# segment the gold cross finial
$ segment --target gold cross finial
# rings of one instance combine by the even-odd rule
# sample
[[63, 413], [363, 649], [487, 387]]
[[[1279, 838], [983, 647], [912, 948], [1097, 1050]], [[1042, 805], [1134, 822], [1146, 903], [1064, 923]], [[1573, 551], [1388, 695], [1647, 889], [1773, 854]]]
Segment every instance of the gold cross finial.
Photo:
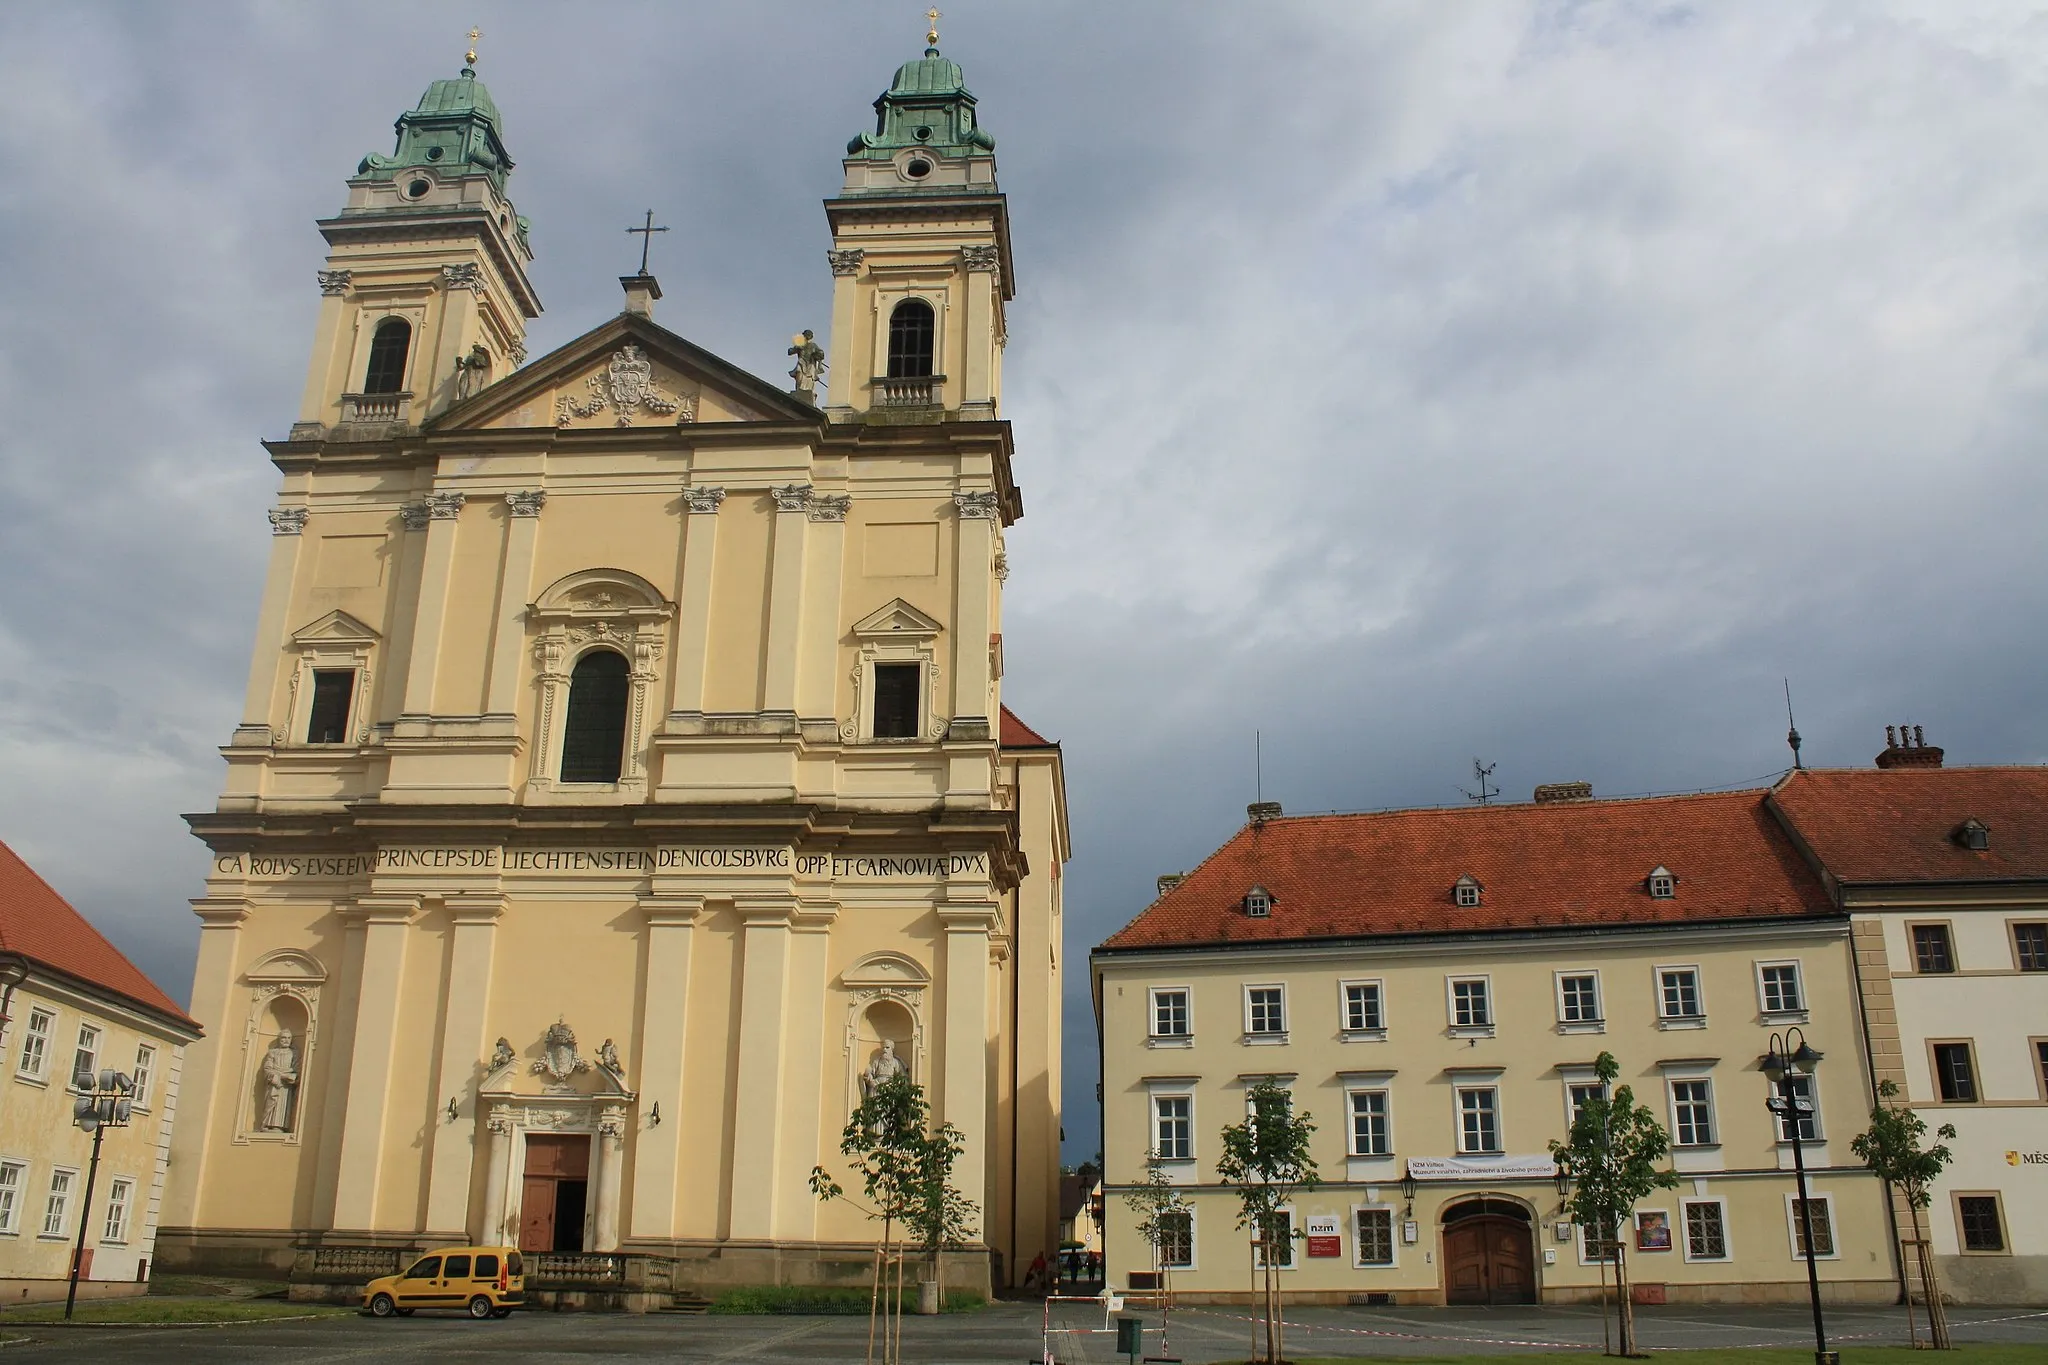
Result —
[[477, 60], [476, 43], [481, 36], [481, 30], [475, 26], [468, 32], [469, 47], [465, 55], [466, 65], [473, 68]]
[[934, 6], [926, 12], [926, 16], [930, 25], [927, 34], [927, 40], [928, 46], [936, 47], [939, 40], [938, 23], [943, 14]]

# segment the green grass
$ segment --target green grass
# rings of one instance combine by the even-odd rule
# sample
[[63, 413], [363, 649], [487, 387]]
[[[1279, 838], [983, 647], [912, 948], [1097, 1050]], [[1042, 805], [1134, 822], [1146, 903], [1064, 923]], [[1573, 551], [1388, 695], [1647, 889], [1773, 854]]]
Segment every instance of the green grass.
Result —
[[[714, 1314], [743, 1315], [835, 1315], [864, 1316], [870, 1311], [871, 1291], [865, 1288], [841, 1287], [761, 1286], [728, 1290], [714, 1298], [707, 1312]], [[951, 1290], [945, 1294], [941, 1310], [946, 1313], [973, 1312], [986, 1306], [982, 1295], [969, 1290]], [[916, 1290], [910, 1287], [903, 1295], [903, 1310], [906, 1316], [915, 1314]]]
[[[345, 1313], [352, 1310], [325, 1305], [289, 1303], [278, 1299], [244, 1299], [216, 1298], [200, 1300], [147, 1296], [134, 1298], [99, 1300], [78, 1304], [73, 1320], [80, 1323], [177, 1324], [225, 1323]], [[8, 1325], [62, 1322], [65, 1314], [62, 1302], [11, 1309], [0, 1315]]]
[[[1842, 1365], [2040, 1365], [2045, 1356], [2040, 1344], [1965, 1344], [1947, 1352], [1919, 1352], [1905, 1346], [1847, 1346], [1841, 1348]], [[1653, 1365], [1812, 1365], [1814, 1354], [1810, 1347], [1653, 1350], [1647, 1354]], [[1437, 1365], [1525, 1365], [1567, 1353], [1529, 1353], [1510, 1355], [1459, 1355], [1407, 1357]], [[1294, 1357], [1290, 1365], [1359, 1365], [1358, 1358]], [[1573, 1360], [1598, 1362], [1616, 1358], [1603, 1356], [1595, 1349], [1568, 1352]]]

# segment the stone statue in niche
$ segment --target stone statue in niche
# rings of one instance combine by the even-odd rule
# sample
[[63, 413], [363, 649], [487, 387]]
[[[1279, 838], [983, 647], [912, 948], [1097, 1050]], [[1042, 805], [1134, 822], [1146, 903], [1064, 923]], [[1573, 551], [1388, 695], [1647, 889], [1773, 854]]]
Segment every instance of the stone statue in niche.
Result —
[[598, 1063], [603, 1069], [616, 1077], [622, 1074], [622, 1063], [614, 1042], [611, 1038], [606, 1038], [600, 1045], [597, 1053]]
[[788, 354], [796, 357], [796, 366], [789, 372], [794, 384], [791, 394], [815, 406], [816, 400], [815, 390], [821, 373], [827, 367], [824, 349], [815, 342], [812, 330], [807, 329], [793, 339], [793, 344], [786, 350]]
[[291, 1126], [294, 1092], [299, 1080], [293, 1032], [286, 1028], [279, 1031], [260, 1063], [259, 1078], [262, 1092], [259, 1128], [269, 1132], [288, 1132]]
[[885, 1082], [907, 1074], [907, 1069], [901, 1059], [896, 1056], [894, 1040], [883, 1039], [879, 1050], [863, 1073], [860, 1081], [863, 1100], [872, 1099]]
[[507, 1038], [501, 1036], [497, 1040], [490, 1062], [491, 1071], [496, 1071], [512, 1064], [516, 1061], [516, 1055]]

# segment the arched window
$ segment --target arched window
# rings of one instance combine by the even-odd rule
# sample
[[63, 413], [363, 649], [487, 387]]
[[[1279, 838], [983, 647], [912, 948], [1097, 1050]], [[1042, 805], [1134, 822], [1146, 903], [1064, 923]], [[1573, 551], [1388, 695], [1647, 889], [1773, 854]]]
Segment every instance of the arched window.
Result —
[[411, 334], [410, 324], [404, 318], [388, 317], [378, 324], [373, 337], [363, 391], [367, 394], [399, 393], [403, 390], [406, 363]]
[[925, 377], [934, 375], [934, 314], [931, 305], [922, 299], [912, 298], [899, 302], [891, 313], [888, 364], [888, 378]]
[[622, 767], [630, 681], [627, 660], [611, 650], [597, 650], [585, 655], [576, 665], [571, 675], [564, 727], [560, 780], [565, 783], [617, 783]]

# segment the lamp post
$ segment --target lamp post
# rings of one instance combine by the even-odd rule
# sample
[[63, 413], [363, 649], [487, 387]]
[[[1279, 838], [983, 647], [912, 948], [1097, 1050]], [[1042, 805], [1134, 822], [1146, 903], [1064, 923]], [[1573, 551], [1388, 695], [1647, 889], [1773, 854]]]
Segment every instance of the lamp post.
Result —
[[1767, 1099], [1767, 1108], [1779, 1119], [1792, 1144], [1798, 1202], [1816, 1344], [1815, 1365], [1839, 1365], [1839, 1353], [1827, 1348], [1815, 1257], [1816, 1249], [1804, 1164], [1801, 1129], [1805, 1118], [1813, 1112], [1813, 1100], [1795, 1095], [1794, 1077], [1811, 1077], [1823, 1054], [1807, 1043], [1802, 1030], [1794, 1026], [1782, 1034], [1773, 1032], [1762, 1070], [1779, 1093]]
[[124, 1127], [130, 1122], [133, 1081], [127, 1074], [104, 1068], [96, 1077], [82, 1070], [73, 1078], [75, 1124], [94, 1137], [88, 1175], [79, 1217], [79, 1227], [70, 1270], [65, 1316], [68, 1321], [73, 1314], [86, 1237], [91, 1217], [91, 1204], [104, 1133], [109, 1127]]

